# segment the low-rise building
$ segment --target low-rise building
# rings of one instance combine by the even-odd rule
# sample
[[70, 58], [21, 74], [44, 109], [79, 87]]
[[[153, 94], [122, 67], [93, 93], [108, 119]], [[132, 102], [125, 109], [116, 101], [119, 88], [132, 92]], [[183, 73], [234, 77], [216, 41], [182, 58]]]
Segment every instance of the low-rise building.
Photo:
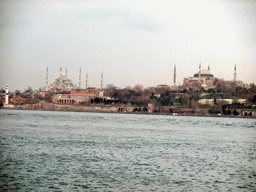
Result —
[[205, 105], [214, 106], [214, 105], [219, 103], [217, 102], [221, 102], [223, 101], [228, 104], [231, 104], [235, 102], [236, 103], [244, 104], [246, 101], [246, 99], [239, 99], [235, 100], [231, 99], [217, 99], [215, 102], [214, 99], [201, 99], [198, 101], [200, 105]]
[[66, 104], [70, 105], [77, 104], [85, 102], [86, 103], [90, 103], [92, 98], [93, 100], [96, 96], [96, 94], [92, 92], [82, 91], [80, 92], [72, 92], [69, 94], [58, 94], [54, 96], [53, 102], [57, 104]]

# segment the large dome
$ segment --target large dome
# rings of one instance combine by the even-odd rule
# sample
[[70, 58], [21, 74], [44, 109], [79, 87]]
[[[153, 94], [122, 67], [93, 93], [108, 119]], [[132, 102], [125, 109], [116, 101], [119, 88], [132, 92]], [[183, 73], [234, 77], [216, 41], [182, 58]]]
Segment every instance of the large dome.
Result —
[[66, 76], [68, 75], [61, 75], [59, 78], [55, 79], [53, 83], [49, 86], [52, 87], [54, 87], [58, 89], [62, 89], [67, 90], [75, 89], [78, 87], [72, 82], [73, 81]]
[[[204, 77], [209, 78], [214, 77], [212, 73], [211, 74], [210, 70], [208, 70], [202, 69], [201, 72], [201, 77]], [[199, 77], [199, 70], [195, 75], [194, 73], [194, 77]]]

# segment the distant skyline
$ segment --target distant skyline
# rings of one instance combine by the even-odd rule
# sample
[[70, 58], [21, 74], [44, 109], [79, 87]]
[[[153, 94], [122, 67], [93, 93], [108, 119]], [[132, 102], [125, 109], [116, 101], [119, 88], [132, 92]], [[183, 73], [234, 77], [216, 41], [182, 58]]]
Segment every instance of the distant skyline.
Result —
[[81, 86], [85, 89], [86, 73], [88, 73], [88, 85], [95, 87], [101, 87], [101, 74], [104, 73], [104, 88], [108, 84], [112, 84], [121, 88], [141, 84], [145, 87], [156, 86], [160, 84], [173, 85], [173, 79], [174, 65], [176, 65], [176, 84], [182, 83], [184, 77], [193, 76], [198, 70], [198, 66], [201, 61], [202, 69], [207, 69], [209, 64], [214, 76], [228, 80], [233, 80], [234, 66], [237, 65], [237, 80], [241, 80], [246, 83], [256, 82], [256, 1], [252, 0], [175, 0], [171, 1], [167, 0], [160, 1], [152, 0], [107, 0], [89, 0], [85, 1], [75, 0], [48, 0], [44, 1], [34, 0], [11, 0], [0, 2], [0, 55], [1, 59], [0, 72], [0, 88], [4, 88], [8, 82], [11, 91], [18, 89], [22, 91], [30, 85], [34, 90], [46, 85], [46, 68], [49, 68], [49, 85], [59, 76], [60, 66], [65, 74], [68, 69], [68, 76], [77, 86], [79, 82], [79, 71], [81, 67]]

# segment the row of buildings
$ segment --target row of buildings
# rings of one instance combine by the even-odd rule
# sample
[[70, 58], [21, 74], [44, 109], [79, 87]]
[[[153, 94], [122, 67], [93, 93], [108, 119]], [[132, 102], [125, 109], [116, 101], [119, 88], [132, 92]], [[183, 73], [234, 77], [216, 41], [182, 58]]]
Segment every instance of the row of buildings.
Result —
[[[101, 98], [107, 100], [113, 99], [105, 94], [109, 90], [103, 89], [103, 73], [101, 76], [101, 87], [100, 89], [88, 87], [88, 74], [86, 74], [86, 78], [85, 89], [81, 89], [81, 67], [79, 73], [79, 83], [78, 87], [71, 79], [68, 78], [67, 68], [65, 73], [62, 72], [62, 66], [60, 69], [60, 73], [59, 77], [54, 80], [52, 84], [48, 84], [48, 66], [46, 72], [46, 85], [43, 91], [44, 97], [48, 97], [49, 93], [54, 93], [50, 101], [57, 104], [69, 104], [90, 103], [92, 99]], [[150, 91], [155, 93], [156, 97], [160, 96], [161, 90], [187, 90], [196, 91], [202, 89], [206, 90], [211, 89], [216, 89], [217, 86], [223, 84], [225, 80], [214, 76], [210, 70], [210, 66], [208, 66], [208, 69], [201, 69], [201, 62], [199, 65], [199, 71], [191, 77], [184, 78], [182, 85], [176, 86], [176, 64], [174, 67], [174, 73], [173, 86], [163, 85], [159, 85], [155, 88], [149, 88]], [[12, 102], [17, 103], [28, 102], [29, 98], [28, 99], [20, 98], [13, 98]], [[242, 82], [236, 81], [236, 65], [234, 68], [234, 78], [233, 82], [240, 83], [242, 86]], [[7, 89], [5, 102], [7, 105], [8, 101], [8, 86]], [[134, 90], [135, 92], [138, 91], [142, 92], [146, 90]]]

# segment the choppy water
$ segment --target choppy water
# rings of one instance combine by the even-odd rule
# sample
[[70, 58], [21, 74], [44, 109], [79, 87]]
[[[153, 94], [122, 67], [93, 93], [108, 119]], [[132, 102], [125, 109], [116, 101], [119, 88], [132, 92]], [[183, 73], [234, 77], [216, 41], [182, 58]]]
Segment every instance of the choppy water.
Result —
[[26, 111], [0, 110], [0, 191], [6, 190], [11, 191], [15, 190], [27, 191], [117, 191], [252, 191], [256, 189], [256, 121], [252, 119], [244, 119], [226, 118], [161, 116], [130, 114], [84, 113], [37, 111]]

